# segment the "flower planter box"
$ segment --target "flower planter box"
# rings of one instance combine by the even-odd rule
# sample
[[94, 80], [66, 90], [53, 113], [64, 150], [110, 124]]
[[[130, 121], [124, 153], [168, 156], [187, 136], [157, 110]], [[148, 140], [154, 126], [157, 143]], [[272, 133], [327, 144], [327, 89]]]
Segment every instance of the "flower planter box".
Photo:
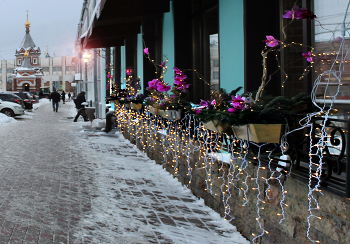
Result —
[[210, 121], [203, 124], [205, 129], [216, 132], [221, 133], [226, 133], [228, 135], [233, 135], [233, 132], [231, 126], [229, 124], [216, 121]]
[[159, 109], [152, 106], [148, 106], [148, 108], [149, 112], [153, 114], [154, 115], [159, 115]]
[[134, 110], [138, 110], [142, 109], [142, 105], [144, 104], [140, 103], [132, 103], [131, 101], [130, 106], [130, 108]]
[[159, 109], [158, 112], [159, 110], [159, 115], [164, 118], [171, 120], [177, 120], [181, 119], [182, 109], [174, 110], [163, 110]]
[[232, 128], [237, 138], [241, 139], [258, 143], [280, 143], [281, 133], [283, 124], [246, 124], [248, 125], [236, 126], [232, 126]]

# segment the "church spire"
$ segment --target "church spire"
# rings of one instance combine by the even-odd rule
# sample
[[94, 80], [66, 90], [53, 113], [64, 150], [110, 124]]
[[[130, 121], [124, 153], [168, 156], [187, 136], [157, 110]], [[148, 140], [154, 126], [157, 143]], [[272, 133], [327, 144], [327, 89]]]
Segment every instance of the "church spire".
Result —
[[35, 47], [35, 44], [32, 39], [29, 33], [30, 23], [28, 19], [28, 10], [26, 11], [27, 13], [27, 20], [25, 24], [26, 32], [26, 34], [21, 44], [21, 47], [24, 47], [26, 49], [31, 47]]
[[25, 22], [26, 33], [29, 33], [30, 23], [28, 19], [28, 10], [26, 11], [27, 13], [27, 19], [26, 24]]

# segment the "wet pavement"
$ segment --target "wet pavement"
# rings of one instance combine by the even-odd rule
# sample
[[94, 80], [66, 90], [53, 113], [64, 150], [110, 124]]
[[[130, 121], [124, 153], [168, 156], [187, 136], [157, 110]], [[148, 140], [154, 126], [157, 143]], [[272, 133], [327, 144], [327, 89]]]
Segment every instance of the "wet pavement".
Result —
[[234, 227], [205, 205], [204, 201], [195, 197], [167, 172], [144, 155], [118, 133], [114, 131], [107, 134], [99, 131], [99, 119], [92, 123], [80, 121], [72, 123], [76, 111], [72, 102], [64, 103], [57, 113], [52, 111], [52, 106], [43, 99], [39, 108], [26, 116], [21, 116], [16, 122], [0, 127], [0, 146], [1, 150], [0, 171], [0, 243], [209, 243], [248, 243]]

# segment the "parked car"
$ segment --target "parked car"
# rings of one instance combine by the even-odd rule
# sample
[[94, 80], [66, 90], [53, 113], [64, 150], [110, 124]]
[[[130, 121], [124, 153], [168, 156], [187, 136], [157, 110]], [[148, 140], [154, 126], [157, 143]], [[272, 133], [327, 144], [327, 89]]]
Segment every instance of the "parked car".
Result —
[[33, 108], [33, 104], [32, 97], [28, 94], [24, 92], [14, 92], [12, 93], [18, 96], [23, 99], [24, 104], [24, 108], [30, 110], [34, 109]]
[[10, 117], [18, 116], [19, 115], [23, 115], [24, 113], [24, 109], [20, 104], [12, 102], [6, 101], [4, 101], [0, 100], [0, 112], [5, 114], [6, 115]]
[[38, 103], [39, 101], [39, 95], [36, 93], [38, 92], [32, 91], [27, 92], [33, 97], [33, 103], [35, 100], [35, 103]]
[[3, 101], [11, 102], [21, 105], [22, 108], [25, 108], [24, 104], [23, 99], [16, 95], [12, 93], [8, 92], [0, 92], [0, 99]]

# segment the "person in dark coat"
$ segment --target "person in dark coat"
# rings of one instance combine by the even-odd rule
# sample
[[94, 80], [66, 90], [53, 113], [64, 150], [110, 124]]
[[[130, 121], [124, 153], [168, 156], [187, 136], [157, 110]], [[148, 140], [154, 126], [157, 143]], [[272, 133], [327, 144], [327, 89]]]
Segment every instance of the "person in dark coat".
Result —
[[69, 91], [68, 96], [70, 102], [71, 99], [71, 93]]
[[56, 89], [54, 88], [52, 93], [51, 94], [50, 99], [51, 97], [53, 110], [55, 113], [55, 111], [58, 112], [58, 108], [60, 100], [60, 94], [56, 92]]
[[61, 95], [62, 97], [63, 104], [65, 104], [65, 94], [67, 94], [63, 91], [65, 90], [63, 90]]
[[85, 111], [85, 106], [81, 104], [84, 102], [86, 102], [85, 96], [85, 92], [83, 90], [77, 97], [75, 101], [76, 107], [78, 111], [78, 112], [74, 120], [74, 122], [77, 122], [78, 117], [81, 115], [84, 119], [84, 121], [89, 121]]

